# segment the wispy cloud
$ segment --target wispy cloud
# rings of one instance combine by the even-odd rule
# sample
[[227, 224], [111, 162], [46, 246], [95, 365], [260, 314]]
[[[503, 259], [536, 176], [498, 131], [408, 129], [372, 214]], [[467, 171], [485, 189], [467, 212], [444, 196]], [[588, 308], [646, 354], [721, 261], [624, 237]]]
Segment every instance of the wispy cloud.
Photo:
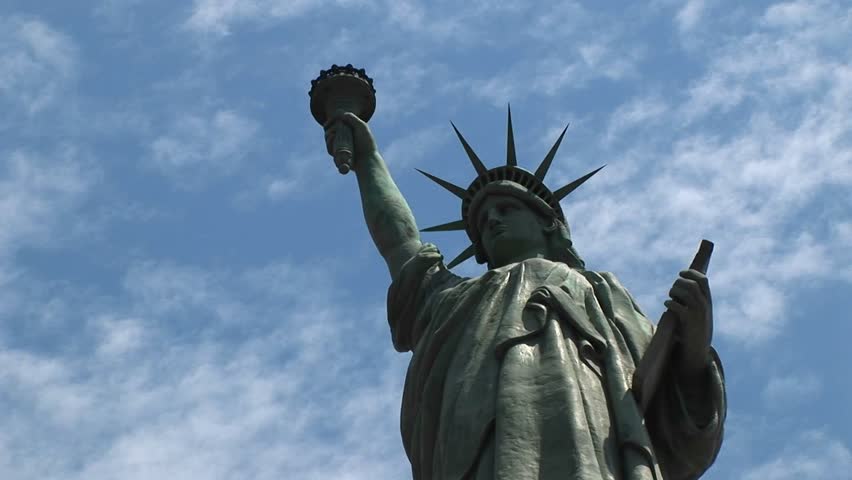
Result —
[[193, 5], [190, 16], [186, 21], [185, 27], [196, 32], [221, 36], [228, 35], [233, 24], [240, 22], [265, 22], [292, 18], [302, 14], [312, 9], [320, 7], [327, 2], [320, 0], [246, 0], [242, 1], [226, 0], [196, 0]]
[[[71, 39], [40, 20], [21, 17], [0, 17], [0, 104], [6, 111], [2, 115], [19, 112], [29, 115], [33, 115], [43, 111], [56, 102], [62, 93], [75, 78], [78, 67], [78, 57], [77, 48]], [[0, 121], [4, 122], [9, 121], [0, 116]]]
[[762, 464], [744, 471], [743, 480], [830, 480], [841, 478], [852, 469], [852, 451], [843, 442], [833, 438], [820, 431], [812, 431], [792, 439], [777, 457]]
[[248, 186], [237, 193], [234, 198], [234, 203], [241, 208], [249, 208], [265, 201], [279, 202], [291, 198], [295, 195], [320, 195], [334, 185], [339, 185], [339, 174], [334, 165], [332, 157], [325, 152], [321, 128], [317, 128], [315, 142], [311, 147], [311, 151], [294, 152], [282, 161], [275, 171], [265, 174], [254, 180], [249, 181]]
[[624, 132], [631, 129], [636, 126], [640, 126], [648, 128], [660, 125], [661, 121], [665, 120], [664, 115], [670, 112], [670, 105], [659, 96], [651, 96], [641, 97], [633, 99], [618, 107], [611, 115], [604, 141], [608, 143], [611, 142]]
[[145, 326], [139, 318], [125, 317], [116, 318], [108, 316], [102, 316], [93, 320], [91, 328], [100, 331], [101, 337], [97, 349], [97, 355], [107, 358], [114, 358], [130, 354], [135, 350], [144, 347], [148, 339]]
[[705, 0], [688, 0], [677, 12], [675, 19], [679, 30], [683, 33], [690, 32], [700, 21], [705, 9]]
[[849, 51], [835, 48], [852, 26], [852, 13], [836, 4], [826, 4], [817, 9], [809, 2], [791, 2], [772, 6], [750, 26], [751, 32], [717, 45], [707, 45], [710, 56], [705, 75], [690, 86], [688, 100], [683, 107], [683, 114], [688, 121], [715, 112], [727, 112], [749, 99], [759, 107], [782, 107], [789, 104], [790, 99], [799, 100], [801, 95], [827, 89], [847, 98], [850, 57]]
[[254, 120], [235, 111], [219, 109], [214, 111], [202, 113], [182, 113], [177, 116], [166, 131], [152, 141], [150, 147], [150, 166], [169, 178], [179, 187], [191, 187], [207, 179], [231, 173], [255, 146], [256, 136], [260, 127]]
[[195, 0], [190, 13], [183, 26], [193, 32], [218, 37], [223, 37], [229, 35], [233, 27], [240, 24], [253, 24], [262, 26], [293, 19], [326, 8], [342, 9], [355, 7], [362, 8], [370, 8], [376, 6], [376, 1], [370, 0], [214, 0]]
[[583, 42], [573, 48], [560, 51], [558, 55], [549, 55], [533, 60], [522, 60], [505, 67], [503, 71], [491, 73], [487, 78], [470, 79], [459, 84], [475, 96], [483, 99], [497, 106], [503, 106], [509, 101], [520, 101], [531, 95], [540, 95], [548, 97], [564, 94], [566, 90], [575, 90], [583, 88], [595, 79], [622, 80], [634, 76], [636, 64], [644, 56], [639, 48], [614, 48], [611, 40], [597, 40]]
[[822, 383], [819, 377], [813, 373], [788, 373], [788, 374], [771, 377], [762, 393], [763, 399], [769, 407], [774, 409], [788, 407], [804, 401], [813, 401], [816, 396], [820, 393], [822, 387]]
[[[388, 348], [376, 358], [374, 342], [388, 342], [382, 302], [353, 305], [347, 301], [333, 302], [321, 291], [332, 286], [332, 273], [315, 262], [311, 267], [281, 262], [237, 271], [211, 270], [168, 262], [147, 261], [130, 266], [124, 281], [124, 292], [96, 304], [75, 304], [86, 297], [65, 296], [68, 309], [57, 328], [76, 328], [79, 341], [75, 349], [28, 352], [0, 342], [0, 384], [4, 392], [4, 409], [17, 412], [14, 419], [6, 416], [0, 440], [6, 451], [33, 452], [51, 449], [53, 461], [44, 463], [41, 453], [0, 456], [0, 474], [9, 478], [54, 478], [107, 479], [117, 477], [145, 479], [166, 475], [190, 478], [363, 478], [404, 476], [406, 468], [391, 410], [398, 408], [405, 359]], [[29, 302], [39, 302], [37, 295], [24, 293]]]
[[375, 79], [376, 85], [380, 86], [377, 90], [377, 107], [381, 108], [382, 116], [388, 120], [408, 116], [422, 109], [429, 104], [429, 97], [426, 92], [437, 92], [450, 77], [450, 73], [447, 66], [438, 62], [433, 63], [425, 61], [423, 56], [406, 53], [381, 56], [375, 61], [369, 73]]
[[3, 227], [0, 231], [0, 258], [13, 252], [21, 246], [50, 245], [69, 239], [68, 235], [73, 234], [73, 219], [69, 217], [82, 203], [100, 175], [99, 171], [91, 163], [83, 161], [77, 151], [70, 146], [47, 153], [39, 153], [24, 150], [0, 151], [0, 223]]
[[422, 159], [427, 158], [440, 146], [450, 139], [451, 128], [447, 126], [435, 126], [415, 129], [411, 134], [395, 139], [382, 149], [382, 154], [385, 160], [391, 168], [400, 173], [402, 168], [420, 164]]
[[780, 2], [769, 6], [766, 11], [764, 16], [764, 20], [768, 25], [784, 27], [794, 27], [809, 24], [813, 25], [817, 24], [824, 19], [825, 9], [834, 7], [829, 3], [818, 0], [816, 1], [796, 1]]

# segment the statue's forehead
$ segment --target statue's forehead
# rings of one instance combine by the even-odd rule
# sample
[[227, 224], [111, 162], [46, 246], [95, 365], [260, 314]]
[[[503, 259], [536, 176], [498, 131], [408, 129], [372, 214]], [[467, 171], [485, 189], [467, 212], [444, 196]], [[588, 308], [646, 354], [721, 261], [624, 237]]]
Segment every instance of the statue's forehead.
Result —
[[518, 196], [502, 192], [498, 193], [493, 193], [485, 196], [479, 208], [479, 212], [486, 210], [490, 207], [500, 203], [510, 202], [517, 205], [521, 205], [527, 207], [526, 203]]
[[497, 192], [486, 195], [479, 204], [476, 213], [476, 219], [481, 220], [482, 216], [491, 208], [494, 206], [507, 203], [517, 206], [529, 211], [534, 212], [533, 207], [529, 205], [527, 200], [523, 198], [523, 193], [505, 192]]

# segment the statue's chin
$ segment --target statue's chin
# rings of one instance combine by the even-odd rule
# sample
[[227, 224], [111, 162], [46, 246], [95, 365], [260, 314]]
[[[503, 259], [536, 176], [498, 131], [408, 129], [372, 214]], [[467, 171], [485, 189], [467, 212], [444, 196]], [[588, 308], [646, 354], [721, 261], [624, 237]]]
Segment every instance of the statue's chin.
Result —
[[525, 237], [514, 235], [507, 231], [503, 231], [495, 234], [490, 238], [490, 248], [486, 248], [486, 252], [490, 261], [490, 268], [498, 268], [510, 264], [516, 263], [533, 258], [543, 258], [547, 256], [543, 251], [546, 247]]

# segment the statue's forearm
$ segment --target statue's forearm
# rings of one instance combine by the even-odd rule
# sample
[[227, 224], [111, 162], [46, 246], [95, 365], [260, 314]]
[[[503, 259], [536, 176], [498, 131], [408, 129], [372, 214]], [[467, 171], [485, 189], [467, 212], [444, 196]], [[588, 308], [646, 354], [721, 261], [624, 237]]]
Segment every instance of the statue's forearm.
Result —
[[380, 154], [376, 153], [366, 158], [359, 159], [360, 164], [355, 166], [365, 219], [375, 245], [387, 264], [392, 278], [396, 278], [402, 266], [420, 247], [420, 238], [414, 217], [405, 199], [394, 182]]

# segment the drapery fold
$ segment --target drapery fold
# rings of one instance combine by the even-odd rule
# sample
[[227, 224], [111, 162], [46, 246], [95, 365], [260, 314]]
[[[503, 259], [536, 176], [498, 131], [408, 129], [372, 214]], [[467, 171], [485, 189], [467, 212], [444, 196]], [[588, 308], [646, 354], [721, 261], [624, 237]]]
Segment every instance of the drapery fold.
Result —
[[[428, 243], [407, 263], [388, 293], [388, 317], [395, 349], [414, 351], [407, 375], [401, 413], [402, 437], [415, 480], [506, 479], [696, 479], [713, 461], [720, 445], [726, 405], [721, 365], [716, 355], [706, 377], [710, 398], [696, 399], [669, 377], [654, 401], [645, 421], [629, 389], [631, 376], [653, 333], [653, 327], [612, 274], [575, 270], [564, 264], [535, 258], [492, 270], [473, 280], [456, 276], [444, 267], [439, 250]], [[698, 426], [690, 411], [713, 411], [711, 422]]]

